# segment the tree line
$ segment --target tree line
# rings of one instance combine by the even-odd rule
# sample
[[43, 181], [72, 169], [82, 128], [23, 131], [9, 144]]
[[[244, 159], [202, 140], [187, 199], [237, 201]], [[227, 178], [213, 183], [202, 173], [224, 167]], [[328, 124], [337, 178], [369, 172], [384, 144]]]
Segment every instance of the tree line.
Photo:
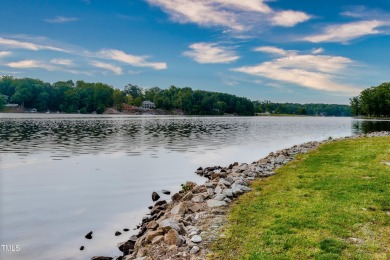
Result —
[[390, 82], [385, 82], [378, 86], [371, 87], [366, 89], [361, 92], [359, 96], [351, 98], [350, 101], [351, 108], [353, 115], [365, 116], [380, 117], [390, 117]]
[[194, 90], [188, 87], [181, 88], [174, 86], [164, 89], [154, 87], [145, 89], [136, 85], [129, 84], [119, 89], [103, 83], [89, 83], [82, 81], [59, 81], [52, 84], [44, 82], [38, 79], [24, 78], [14, 78], [10, 76], [2, 76], [0, 81], [0, 109], [6, 103], [5, 96], [7, 96], [8, 102], [18, 104], [25, 108], [35, 108], [39, 111], [58, 111], [66, 113], [103, 113], [107, 107], [114, 107], [121, 111], [125, 104], [139, 107], [145, 99], [154, 102], [157, 109], [171, 110], [179, 109], [188, 115], [221, 115], [225, 114], [250, 115], [257, 113], [338, 116], [351, 116], [350, 107], [346, 105], [318, 104], [273, 103], [269, 101], [252, 101], [247, 98], [229, 94], [199, 90]]
[[8, 102], [18, 104], [25, 108], [35, 108], [39, 111], [58, 111], [68, 113], [103, 113], [107, 107], [115, 107], [119, 110], [122, 110], [124, 104], [141, 106], [143, 100], [149, 100], [155, 103], [156, 108], [168, 110], [179, 109], [190, 115], [222, 115], [225, 113], [241, 115], [254, 115], [254, 109], [252, 103], [249, 99], [229, 94], [197, 90], [193, 90], [190, 88], [180, 88], [172, 86], [167, 89], [161, 89], [156, 87], [145, 89], [136, 85], [128, 84], [121, 90], [106, 84], [100, 83], [89, 83], [82, 81], [59, 81], [52, 84], [44, 82], [38, 79], [24, 78], [19, 79], [8, 76], [5, 76], [0, 78], [0, 105], [4, 106], [6, 102], [4, 97], [7, 96]]
[[312, 104], [284, 103], [275, 103], [268, 101], [255, 101], [253, 102], [255, 110], [255, 113], [268, 114], [284, 114], [307, 115], [332, 116], [352, 116], [350, 106], [346, 105], [330, 104]]

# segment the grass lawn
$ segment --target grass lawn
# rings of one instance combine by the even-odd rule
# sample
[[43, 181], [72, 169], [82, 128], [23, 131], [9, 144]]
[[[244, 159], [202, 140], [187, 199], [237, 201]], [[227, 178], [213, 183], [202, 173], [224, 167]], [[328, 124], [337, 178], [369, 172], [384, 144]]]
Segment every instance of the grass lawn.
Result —
[[269, 178], [258, 180], [251, 184], [253, 191], [242, 196], [233, 203], [223, 235], [213, 245], [213, 254], [209, 255], [209, 259], [390, 259], [390, 166], [382, 162], [390, 162], [390, 136], [369, 138], [352, 139], [323, 144], [318, 150], [299, 156], [293, 161], [276, 171], [277, 174]]

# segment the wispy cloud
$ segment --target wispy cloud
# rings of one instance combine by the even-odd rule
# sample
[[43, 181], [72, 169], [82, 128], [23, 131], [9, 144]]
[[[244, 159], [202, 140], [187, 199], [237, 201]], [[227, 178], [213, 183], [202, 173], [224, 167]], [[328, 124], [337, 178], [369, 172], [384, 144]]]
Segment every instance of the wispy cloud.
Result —
[[50, 23], [65, 23], [74, 22], [79, 20], [79, 18], [73, 17], [68, 17], [60, 16], [56, 16], [58, 17], [48, 19], [44, 19], [45, 22]]
[[314, 49], [310, 52], [313, 54], [319, 54], [325, 51], [324, 50], [323, 48], [317, 48], [315, 49]]
[[90, 64], [95, 67], [101, 68], [106, 70], [114, 72], [116, 75], [120, 75], [122, 74], [122, 70], [121, 67], [112, 64], [106, 63], [95, 61], [91, 61]]
[[369, 8], [365, 6], [348, 6], [350, 7], [346, 7], [345, 11], [341, 13], [341, 15], [349, 17], [357, 18], [365, 20], [374, 20], [372, 19], [381, 20], [387, 20], [387, 22], [390, 18], [390, 14], [389, 11], [382, 10], [377, 8], [373, 9]]
[[283, 49], [272, 46], [262, 46], [254, 49], [254, 51], [263, 52], [278, 55], [283, 56], [290, 55], [295, 55], [296, 53], [296, 51], [287, 51]]
[[6, 65], [9, 67], [14, 68], [22, 69], [26, 69], [39, 68], [44, 69], [50, 71], [56, 70], [56, 67], [43, 61], [39, 60], [22, 60], [20, 61], [7, 63]]
[[298, 24], [306, 21], [310, 19], [312, 17], [304, 12], [288, 10], [286, 11], [277, 12], [271, 19], [272, 24], [287, 27], [292, 27]]
[[183, 56], [184, 55], [193, 59], [199, 63], [230, 63], [240, 58], [235, 52], [231, 50], [221, 46], [219, 46], [215, 43], [206, 43], [200, 42], [202, 43], [196, 43], [189, 45], [190, 51], [183, 52]]
[[369, 35], [374, 35], [384, 33], [379, 28], [386, 25], [390, 25], [389, 23], [383, 21], [377, 20], [369, 20], [363, 21], [353, 22], [345, 24], [333, 25], [326, 27], [322, 33], [314, 35], [304, 37], [303, 40], [315, 43], [324, 42], [337, 42], [346, 43], [354, 39]]
[[62, 52], [66, 52], [66, 50], [56, 46], [52, 45], [42, 44], [24, 41], [23, 41], [0, 37], [0, 45], [7, 46], [5, 47], [16, 49], [24, 49], [36, 51], [43, 50], [49, 50]]
[[72, 60], [68, 59], [53, 59], [49, 61], [51, 62], [50, 63], [58, 65], [71, 66], [75, 65], [74, 64]]
[[[164, 62], [153, 62], [149, 61], [150, 57], [149, 55], [140, 56], [129, 54], [121, 50], [111, 49], [103, 49], [96, 52], [75, 46], [70, 46], [70, 45], [54, 43], [47, 39], [42, 37], [31, 37], [23, 35], [16, 35], [8, 38], [0, 37], [0, 46], [3, 46], [7, 49], [22, 49], [32, 51], [43, 51], [48, 50], [62, 53], [62, 55], [56, 55], [59, 57], [49, 61], [35, 60], [31, 59], [9, 64], [11, 66], [21, 69], [28, 69], [28, 66], [24, 67], [23, 64], [30, 64], [32, 68], [40, 68], [49, 70], [51, 69], [67, 71], [75, 74], [76, 70], [71, 72], [70, 67], [75, 67], [74, 61], [68, 57], [76, 59], [81, 62], [91, 65], [95, 67], [100, 66], [102, 69], [104, 64], [113, 66], [105, 66], [105, 68], [113, 72], [117, 75], [123, 74], [119, 66], [101, 62], [91, 64], [88, 60], [93, 59], [119, 61], [126, 64], [137, 67], [146, 67], [158, 70], [167, 69], [167, 64]], [[4, 51], [0, 51], [0, 58], [7, 56], [12, 52]]]
[[6, 66], [11, 68], [20, 69], [43, 69], [49, 71], [61, 71], [73, 74], [77, 74], [77, 75], [81, 74], [85, 74], [86, 75], [91, 76], [91, 72], [85, 71], [77, 70], [56, 65], [46, 61], [42, 60], [41, 60], [28, 59], [24, 60], [12, 62], [1, 64], [0, 65]]
[[12, 52], [6, 51], [0, 51], [0, 58], [7, 57], [7, 56], [11, 56], [12, 54]]
[[150, 62], [146, 60], [150, 57], [148, 56], [139, 56], [128, 54], [120, 50], [112, 49], [103, 49], [97, 53], [97, 56], [101, 58], [114, 60], [118, 61], [137, 67], [149, 67], [154, 69], [159, 70], [167, 69], [167, 64], [164, 62]]
[[[235, 71], [257, 76], [268, 78], [273, 80], [280, 81], [301, 86], [312, 89], [333, 92], [352, 94], [358, 93], [360, 89], [347, 85], [336, 82], [336, 80], [342, 72], [346, 69], [347, 65], [354, 64], [351, 59], [339, 56], [305, 54], [301, 55], [296, 51], [286, 51], [285, 53], [289, 55], [269, 61], [253, 66], [245, 66], [232, 69]], [[295, 56], [290, 54], [296, 52]]]
[[272, 25], [285, 26], [292, 27], [299, 23], [310, 19], [310, 16], [302, 12], [289, 10], [285, 11], [273, 11], [270, 6], [266, 4], [264, 0], [253, 0], [249, 1], [235, 0], [147, 0], [150, 4], [161, 8], [170, 15], [171, 19], [180, 23], [193, 23], [207, 27], [214, 27], [214, 26], [226, 28], [234, 32], [242, 32], [254, 29], [258, 30], [260, 26], [268, 24], [270, 20]]

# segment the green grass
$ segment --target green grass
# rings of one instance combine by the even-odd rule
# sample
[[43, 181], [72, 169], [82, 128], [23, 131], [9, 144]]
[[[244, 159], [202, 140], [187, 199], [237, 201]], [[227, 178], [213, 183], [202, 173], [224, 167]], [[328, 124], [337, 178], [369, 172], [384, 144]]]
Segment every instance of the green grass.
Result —
[[209, 259], [390, 259], [390, 166], [383, 164], [384, 161], [390, 162], [390, 136], [339, 141], [322, 145], [319, 149], [307, 154], [298, 156], [296, 160], [277, 170], [275, 175], [269, 178], [256, 181], [251, 184], [253, 191], [242, 196], [232, 205], [223, 235], [213, 244], [213, 254], [209, 255]]

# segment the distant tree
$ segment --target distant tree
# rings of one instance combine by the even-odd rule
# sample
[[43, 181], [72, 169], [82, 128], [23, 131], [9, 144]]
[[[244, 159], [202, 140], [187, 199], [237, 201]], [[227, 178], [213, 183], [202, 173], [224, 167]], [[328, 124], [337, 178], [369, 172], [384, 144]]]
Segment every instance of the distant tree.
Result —
[[0, 96], [0, 111], [2, 111], [4, 107], [5, 104], [7, 103], [6, 98], [5, 96], [1, 95]]
[[136, 85], [129, 84], [125, 86], [123, 92], [130, 95], [135, 99], [139, 97], [141, 97], [142, 99], [143, 93], [143, 88]]
[[0, 93], [9, 97], [11, 97], [15, 92], [15, 83], [14, 85], [15, 79], [11, 76], [2, 76], [4, 77], [0, 77]]
[[138, 107], [141, 107], [142, 103], [142, 99], [140, 96], [134, 99], [134, 105]]
[[116, 108], [117, 109], [121, 111], [122, 110], [122, 106], [124, 101], [124, 93], [118, 89], [115, 89], [113, 93], [113, 103]]
[[350, 99], [351, 108], [354, 115], [374, 116], [381, 117], [390, 117], [390, 82], [386, 82], [378, 86], [369, 88], [362, 91], [359, 96]]
[[306, 115], [307, 113], [306, 109], [304, 107], [300, 107], [302, 108], [299, 108], [298, 113], [300, 115]]

